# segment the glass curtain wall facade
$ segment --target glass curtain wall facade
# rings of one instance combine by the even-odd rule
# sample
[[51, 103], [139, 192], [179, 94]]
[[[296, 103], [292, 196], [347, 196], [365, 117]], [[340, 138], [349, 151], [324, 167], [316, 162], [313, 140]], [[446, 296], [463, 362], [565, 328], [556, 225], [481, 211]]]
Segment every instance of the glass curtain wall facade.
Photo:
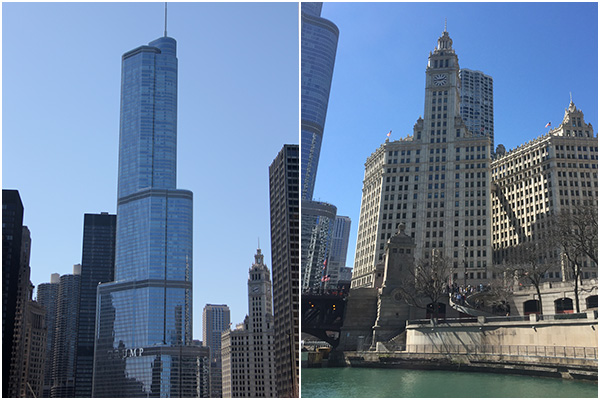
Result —
[[302, 281], [301, 288], [303, 292], [308, 291], [317, 291], [328, 286], [329, 279], [328, 275], [331, 275], [328, 270], [327, 261], [330, 255], [333, 229], [336, 216], [337, 208], [330, 204], [324, 202], [308, 201], [303, 201], [301, 218], [302, 222], [301, 245], [301, 273]]
[[210, 397], [222, 397], [222, 367], [221, 344], [221, 336], [224, 331], [229, 329], [230, 323], [230, 309], [226, 304], [218, 305], [207, 304], [203, 310], [203, 335], [204, 345], [210, 349]]
[[2, 397], [10, 397], [9, 388], [11, 357], [14, 341], [15, 326], [20, 265], [21, 265], [22, 228], [24, 209], [18, 190], [2, 190], [2, 223], [2, 254], [3, 258], [2, 265], [2, 297], [3, 301], [2, 314], [2, 359], [3, 366], [2, 370], [3, 382]]
[[45, 318], [45, 324], [47, 331], [44, 368], [42, 397], [46, 398], [50, 398], [50, 391], [52, 383], [52, 375], [54, 355], [53, 350], [54, 340], [56, 328], [56, 314], [60, 276], [59, 274], [55, 273], [51, 275], [51, 282], [38, 285], [37, 290], [37, 302], [46, 309]]
[[73, 266], [73, 274], [61, 275], [59, 283], [56, 308], [55, 327], [55, 331], [52, 348], [53, 353], [50, 396], [54, 398], [73, 398], [75, 387], [75, 374], [77, 343], [77, 331], [79, 311], [79, 299], [81, 276], [81, 265], [77, 264]]
[[347, 253], [348, 249], [351, 224], [350, 218], [346, 216], [336, 216], [333, 229], [331, 243], [331, 248], [327, 268], [327, 273], [330, 275], [327, 287], [336, 288], [346, 266]]
[[322, 3], [302, 3], [301, 16], [301, 143], [301, 178], [302, 182], [301, 195], [302, 200], [312, 200], [316, 175], [320, 153], [336, 54], [339, 31], [335, 24], [320, 17]]
[[493, 107], [493, 78], [480, 71], [476, 71], [463, 68], [459, 72], [460, 84], [460, 114], [466, 126], [473, 135], [481, 135], [488, 136], [491, 140], [492, 152], [494, 147], [494, 130]]
[[114, 282], [101, 284], [98, 288], [95, 359], [92, 395], [98, 397], [173, 397], [188, 390], [180, 385], [194, 384], [180, 379], [175, 367], [182, 364], [179, 347], [192, 344], [192, 195], [190, 191], [176, 189], [177, 119], [177, 73], [176, 40], [165, 36], [125, 53], [122, 58], [121, 111], [120, 129], [116, 248]]
[[81, 280], [79, 302], [79, 319], [77, 339], [77, 356], [75, 388], [75, 398], [91, 397], [94, 348], [94, 334], [96, 314], [96, 297], [98, 283], [114, 281], [114, 273], [116, 228], [116, 215], [105, 213], [99, 214], [84, 214]]

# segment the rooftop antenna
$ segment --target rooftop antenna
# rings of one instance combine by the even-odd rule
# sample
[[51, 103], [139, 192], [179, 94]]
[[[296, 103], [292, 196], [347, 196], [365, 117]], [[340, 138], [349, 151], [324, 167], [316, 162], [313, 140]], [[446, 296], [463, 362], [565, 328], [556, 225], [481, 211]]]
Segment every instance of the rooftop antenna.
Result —
[[167, 37], [167, 2], [165, 2], [165, 25], [164, 36]]
[[445, 21], [444, 32], [448, 31], [447, 30], [447, 18], [445, 18]]
[[572, 98], [572, 94], [570, 91], [570, 103], [573, 103]]
[[260, 249], [260, 239], [258, 236], [258, 249]]

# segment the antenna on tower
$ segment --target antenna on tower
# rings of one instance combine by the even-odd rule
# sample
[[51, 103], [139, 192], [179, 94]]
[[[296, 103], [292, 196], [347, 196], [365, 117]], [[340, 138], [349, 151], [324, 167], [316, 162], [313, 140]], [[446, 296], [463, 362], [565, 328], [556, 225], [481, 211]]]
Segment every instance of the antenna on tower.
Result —
[[167, 37], [167, 2], [165, 2], [165, 23], [164, 36]]
[[258, 236], [258, 249], [260, 249], [260, 239]]
[[573, 103], [572, 98], [572, 94], [570, 91], [570, 103]]
[[448, 31], [447, 30], [447, 18], [445, 18], [445, 21], [444, 32]]

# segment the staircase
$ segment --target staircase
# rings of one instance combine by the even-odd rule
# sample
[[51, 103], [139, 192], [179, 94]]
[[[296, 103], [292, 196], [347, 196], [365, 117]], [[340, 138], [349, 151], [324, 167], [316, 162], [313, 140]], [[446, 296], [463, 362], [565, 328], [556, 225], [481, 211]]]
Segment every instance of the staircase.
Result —
[[404, 328], [401, 331], [395, 334], [389, 339], [378, 342], [376, 350], [379, 351], [404, 351], [406, 348], [406, 332]]
[[456, 310], [464, 314], [472, 316], [495, 316], [495, 314], [485, 308], [476, 308], [471, 306], [472, 300], [482, 295], [481, 291], [476, 293], [472, 294], [466, 298], [464, 305], [462, 304], [455, 303], [451, 295], [449, 297], [449, 305]]

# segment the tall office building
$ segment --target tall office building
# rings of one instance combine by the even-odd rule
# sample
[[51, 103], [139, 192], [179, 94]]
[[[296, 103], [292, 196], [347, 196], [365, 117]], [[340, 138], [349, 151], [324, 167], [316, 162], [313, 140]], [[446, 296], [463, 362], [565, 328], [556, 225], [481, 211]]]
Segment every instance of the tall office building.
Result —
[[98, 214], [84, 214], [80, 293], [79, 298], [79, 318], [77, 338], [75, 389], [74, 397], [80, 398], [85, 397], [91, 397], [94, 348], [94, 335], [96, 315], [96, 299], [98, 283], [112, 282], [114, 278], [116, 221], [116, 215], [105, 213]]
[[333, 228], [330, 253], [327, 266], [327, 273], [329, 279], [327, 282], [327, 286], [331, 288], [337, 288], [340, 280], [345, 276], [347, 255], [351, 222], [350, 218], [346, 216], [336, 216]]
[[65, 274], [60, 277], [57, 299], [55, 323], [55, 333], [52, 347], [53, 355], [51, 379], [52, 383], [51, 388], [51, 397], [73, 398], [75, 387], [75, 376], [77, 341], [77, 331], [79, 316], [79, 300], [81, 265], [77, 264], [73, 266], [73, 274]]
[[445, 29], [434, 51], [430, 53], [426, 73], [425, 103], [424, 118], [419, 118], [413, 128], [413, 135], [396, 141], [387, 140], [366, 160], [352, 287], [377, 287], [383, 278], [383, 255], [386, 242], [397, 230], [400, 223], [405, 223], [407, 235], [415, 239], [415, 259], [429, 258], [433, 250], [440, 250], [452, 263], [454, 268], [452, 278], [462, 284], [472, 284], [486, 281], [492, 262], [490, 214], [490, 167], [491, 143], [488, 137], [471, 134], [460, 116], [459, 70], [458, 59], [448, 33]]
[[[500, 144], [491, 165], [493, 187], [492, 194], [492, 237], [494, 264], [500, 264], [510, 259], [511, 253], [518, 245], [529, 242], [544, 242], [550, 229], [552, 217], [566, 210], [572, 211], [581, 206], [590, 206], [597, 207], [598, 193], [598, 141], [591, 124], [586, 124], [583, 113], [571, 102], [566, 110], [561, 124], [547, 133], [508, 152]], [[545, 258], [555, 266], [547, 272], [546, 280], [569, 280], [569, 268], [565, 266], [561, 254], [553, 249], [547, 253]], [[582, 261], [583, 269], [582, 278], [597, 278], [597, 266], [587, 257]]]
[[263, 397], [272, 398], [276, 396], [273, 345], [273, 329], [272, 292], [269, 268], [264, 263], [264, 257], [259, 248], [256, 254], [254, 263], [249, 270], [248, 281], [248, 312], [242, 324], [238, 324], [235, 330], [226, 330], [222, 335], [222, 347], [223, 397], [247, 397], [254, 398]]
[[183, 394], [196, 391], [188, 385], [197, 386], [197, 376], [183, 368], [198, 346], [187, 348], [192, 342], [192, 195], [190, 191], [176, 189], [177, 121], [177, 71], [176, 40], [165, 36], [125, 53], [122, 57], [122, 68], [116, 246], [114, 280], [98, 286], [96, 336], [92, 395], [96, 397], [179, 397]]
[[302, 200], [312, 200], [327, 110], [335, 60], [339, 31], [335, 24], [325, 19], [320, 17], [322, 4], [317, 2], [307, 3], [302, 2], [301, 7], [301, 50], [302, 54], [301, 65], [301, 137], [302, 151], [301, 162]]
[[493, 81], [492, 77], [481, 72], [463, 68], [459, 72], [460, 84], [460, 114], [468, 129], [473, 135], [484, 135], [490, 138], [492, 149], [494, 148], [494, 122]]
[[29, 263], [31, 244], [30, 230], [25, 226], [22, 226], [21, 249], [21, 253], [19, 259], [20, 264], [18, 271], [14, 326], [13, 337], [13, 345], [11, 351], [10, 372], [10, 380], [5, 383], [9, 386], [9, 397], [19, 397], [21, 393], [21, 388], [25, 386], [22, 377], [22, 368], [24, 361], [23, 357], [24, 355], [23, 347], [24, 343], [24, 327], [25, 307], [28, 300], [27, 294], [29, 290], [30, 280], [30, 268]]
[[204, 345], [210, 348], [210, 397], [222, 397], [222, 368], [221, 345], [221, 337], [223, 332], [229, 329], [230, 321], [230, 310], [228, 306], [224, 304], [220, 305], [207, 304], [203, 310], [203, 335]]
[[318, 290], [325, 287], [328, 283], [330, 266], [327, 264], [330, 257], [333, 230], [336, 217], [337, 208], [330, 204], [323, 202], [303, 200], [301, 206], [302, 212], [301, 219], [302, 223], [301, 242], [301, 287], [302, 291]]
[[299, 270], [300, 260], [299, 247], [300, 243], [299, 230], [300, 199], [298, 174], [300, 161], [298, 145], [284, 145], [282, 149], [269, 167], [270, 209], [271, 244], [273, 296], [275, 373], [276, 377], [276, 392], [278, 397], [299, 397], [299, 370]]
[[38, 285], [37, 292], [37, 301], [45, 310], [45, 324], [47, 331], [45, 355], [45, 362], [43, 384], [42, 397], [46, 398], [50, 397], [50, 392], [52, 384], [52, 372], [54, 356], [53, 347], [56, 328], [56, 314], [60, 276], [58, 273], [52, 273], [50, 282]]
[[10, 370], [10, 380], [4, 384], [9, 386], [9, 397], [38, 397], [42, 395], [44, 361], [45, 357], [46, 328], [44, 323], [45, 313], [44, 308], [32, 299], [32, 295], [34, 287], [30, 280], [30, 267], [31, 235], [29, 230], [26, 226], [22, 226], [20, 265], [18, 277], [18, 287], [16, 301], [14, 334]]
[[20, 362], [16, 364], [17, 372], [20, 376], [18, 390], [15, 397], [42, 397], [43, 391], [45, 360], [46, 351], [47, 329], [45, 323], [45, 316], [46, 312], [43, 306], [32, 299], [32, 295], [34, 287], [30, 282], [28, 286], [27, 301], [25, 304], [23, 315], [20, 348], [21, 353]]
[[332, 237], [334, 231], [333, 226], [336, 216], [337, 208], [330, 204], [312, 201], [329, 98], [339, 34], [338, 26], [321, 17], [322, 2], [302, 3], [301, 14], [301, 48], [302, 52], [301, 69], [301, 172], [302, 223], [301, 262], [302, 290], [312, 290], [336, 286], [339, 275], [339, 257], [330, 258], [331, 246], [335, 241]]
[[3, 271], [2, 278], [2, 297], [3, 301], [2, 314], [2, 374], [3, 378], [2, 397], [9, 397], [9, 385], [11, 369], [11, 358], [14, 340], [19, 280], [21, 265], [22, 236], [24, 208], [18, 190], [2, 190], [2, 196], [2, 252], [3, 258], [2, 267]]

